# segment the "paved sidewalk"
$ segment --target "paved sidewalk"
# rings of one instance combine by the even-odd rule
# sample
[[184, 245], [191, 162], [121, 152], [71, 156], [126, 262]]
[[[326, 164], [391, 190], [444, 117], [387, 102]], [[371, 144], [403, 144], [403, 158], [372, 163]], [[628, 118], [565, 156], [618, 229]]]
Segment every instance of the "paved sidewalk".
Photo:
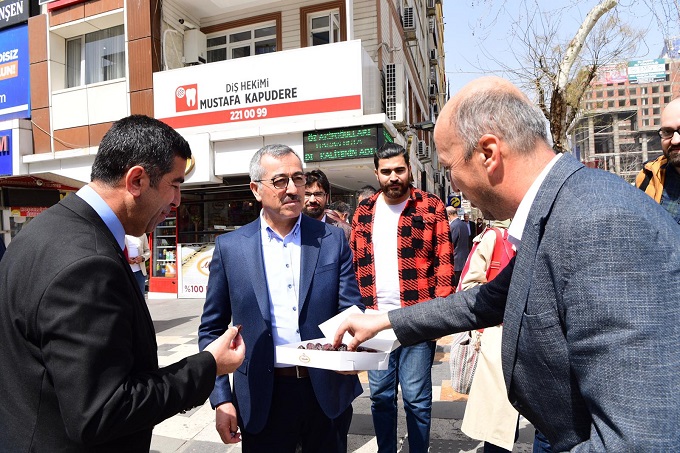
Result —
[[[448, 354], [451, 337], [444, 337], [438, 341], [437, 352], [432, 370], [433, 386], [433, 414], [430, 452], [482, 452], [482, 443], [468, 438], [459, 430], [464, 411], [466, 395], [457, 394], [450, 389]], [[203, 299], [150, 299], [148, 304], [156, 331], [160, 366], [166, 366], [198, 351], [197, 342], [197, 332], [203, 305]], [[224, 445], [214, 428], [214, 412], [207, 401], [203, 406], [186, 413], [176, 415], [155, 427], [151, 447], [151, 453], [214, 453], [233, 453], [241, 451], [240, 444]], [[348, 440], [348, 452], [365, 453], [377, 451], [371, 416], [368, 386], [366, 372], [359, 375], [365, 391], [353, 404], [354, 412]], [[532, 452], [533, 428], [523, 417], [520, 421], [520, 435], [513, 452]], [[409, 452], [408, 442], [404, 440], [406, 435], [405, 416], [400, 408], [398, 431], [402, 443], [401, 453]]]

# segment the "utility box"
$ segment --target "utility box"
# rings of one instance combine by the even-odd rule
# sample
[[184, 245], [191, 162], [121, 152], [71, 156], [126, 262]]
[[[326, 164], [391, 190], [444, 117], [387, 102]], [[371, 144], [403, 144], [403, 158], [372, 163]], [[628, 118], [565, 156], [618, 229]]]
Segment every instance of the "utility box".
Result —
[[184, 63], [188, 65], [197, 64], [203, 64], [207, 63], [207, 40], [206, 35], [197, 29], [189, 29], [184, 32]]

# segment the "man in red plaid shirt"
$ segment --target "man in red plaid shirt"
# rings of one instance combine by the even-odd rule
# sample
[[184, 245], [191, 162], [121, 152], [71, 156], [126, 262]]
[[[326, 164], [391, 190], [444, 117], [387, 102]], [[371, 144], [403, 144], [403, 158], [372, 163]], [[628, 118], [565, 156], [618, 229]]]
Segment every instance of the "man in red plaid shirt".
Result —
[[[374, 159], [376, 174], [381, 191], [360, 203], [354, 215], [350, 243], [353, 253], [354, 268], [364, 304], [369, 308], [386, 311], [449, 295], [453, 290], [453, 270], [452, 247], [444, 204], [438, 197], [411, 186], [411, 174], [408, 152], [400, 145], [389, 143], [376, 152]], [[428, 451], [431, 420], [432, 394], [431, 371], [436, 345], [434, 341], [428, 341], [407, 347], [400, 347], [391, 353], [388, 369], [383, 371], [369, 371], [373, 420], [380, 453], [394, 453], [397, 449], [397, 386], [401, 385], [407, 424], [409, 451], [416, 453]]]

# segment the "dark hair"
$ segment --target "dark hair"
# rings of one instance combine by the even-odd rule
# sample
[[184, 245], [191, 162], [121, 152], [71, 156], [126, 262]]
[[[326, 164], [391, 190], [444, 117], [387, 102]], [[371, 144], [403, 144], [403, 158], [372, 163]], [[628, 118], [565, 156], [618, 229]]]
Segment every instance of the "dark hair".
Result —
[[172, 172], [175, 156], [185, 159], [191, 158], [191, 149], [186, 140], [170, 126], [158, 120], [142, 115], [132, 115], [116, 121], [102, 139], [91, 170], [91, 180], [101, 182], [109, 186], [114, 186], [123, 178], [128, 170], [134, 166], [142, 166], [150, 178], [150, 184], [153, 188], [164, 175]]
[[312, 170], [306, 173], [307, 180], [306, 187], [308, 187], [314, 183], [318, 183], [322, 188], [326, 194], [330, 194], [330, 184], [324, 172], [320, 170], [316, 169], [317, 170]]
[[377, 191], [374, 187], [370, 185], [366, 185], [366, 186], [361, 187], [357, 193], [357, 199], [364, 199], [369, 198], [376, 193], [377, 193]]
[[379, 165], [379, 160], [386, 159], [402, 155], [404, 158], [406, 165], [409, 166], [410, 162], [409, 154], [404, 147], [395, 143], [385, 143], [380, 149], [375, 152], [374, 157], [374, 165], [377, 170]]
[[351, 209], [349, 205], [346, 203], [342, 201], [336, 201], [331, 203], [327, 208], [344, 214], [345, 213], [349, 214]]

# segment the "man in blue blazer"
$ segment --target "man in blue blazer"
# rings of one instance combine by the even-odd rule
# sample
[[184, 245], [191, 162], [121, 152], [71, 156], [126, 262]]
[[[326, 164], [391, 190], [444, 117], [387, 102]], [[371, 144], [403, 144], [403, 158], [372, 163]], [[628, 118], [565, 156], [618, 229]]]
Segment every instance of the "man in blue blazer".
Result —
[[515, 218], [508, 234], [518, 247], [516, 261], [489, 284], [394, 312], [376, 319], [352, 318], [339, 329], [355, 333], [354, 345], [391, 325], [403, 345], [455, 332], [504, 323], [502, 362], [510, 402], [548, 438], [554, 451], [680, 451], [680, 406], [675, 395], [680, 394], [680, 307], [677, 296], [680, 285], [680, 227], [654, 201], [613, 174], [586, 168], [569, 155], [555, 155], [547, 142], [543, 114], [513, 85], [499, 78], [483, 78], [469, 84], [444, 107], [434, 133], [440, 162], [451, 170], [451, 181], [490, 219]]
[[351, 402], [363, 391], [357, 377], [320, 369], [298, 367], [277, 363], [275, 349], [277, 345], [323, 337], [318, 325], [353, 305], [363, 308], [353, 270], [350, 248], [342, 230], [302, 215], [306, 179], [300, 158], [291, 148], [283, 145], [267, 145], [254, 155], [250, 164], [251, 190], [263, 207], [259, 218], [235, 231], [218, 237], [211, 266], [204, 312], [199, 330], [199, 344], [202, 348], [224, 332], [230, 322], [243, 327], [241, 331], [246, 347], [246, 359], [233, 375], [233, 388], [227, 376], [218, 378], [210, 400], [216, 411], [216, 427], [224, 443], [238, 442], [242, 437], [244, 452], [294, 452], [299, 443], [303, 452], [345, 451], [352, 411]]

